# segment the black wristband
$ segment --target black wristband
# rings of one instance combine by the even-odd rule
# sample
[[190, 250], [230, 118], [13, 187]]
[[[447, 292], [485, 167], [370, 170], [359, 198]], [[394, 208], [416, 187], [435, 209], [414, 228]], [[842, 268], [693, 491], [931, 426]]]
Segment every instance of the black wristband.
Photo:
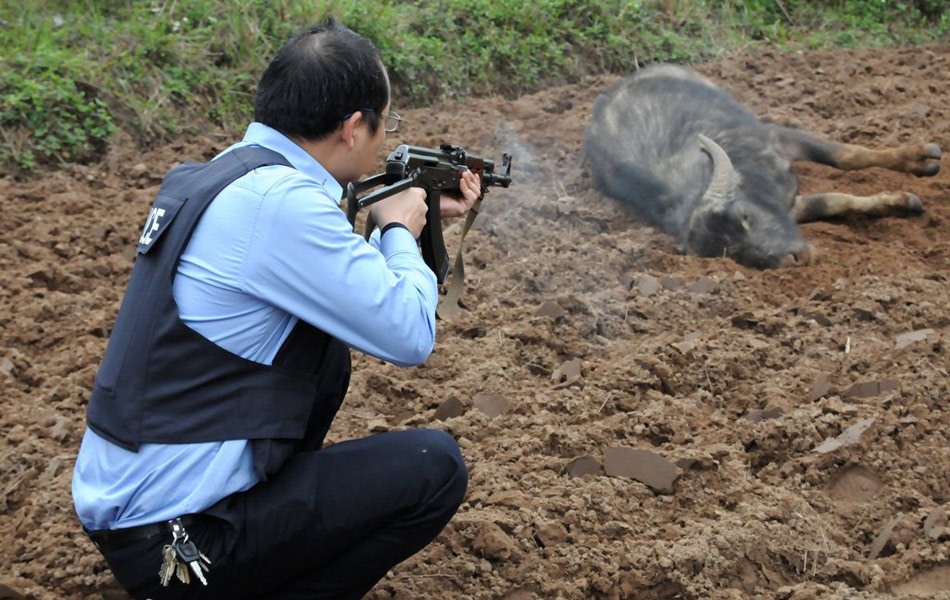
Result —
[[411, 232], [407, 226], [399, 222], [394, 221], [388, 224], [381, 230], [380, 235], [381, 236], [391, 229], [398, 227], [406, 230]]

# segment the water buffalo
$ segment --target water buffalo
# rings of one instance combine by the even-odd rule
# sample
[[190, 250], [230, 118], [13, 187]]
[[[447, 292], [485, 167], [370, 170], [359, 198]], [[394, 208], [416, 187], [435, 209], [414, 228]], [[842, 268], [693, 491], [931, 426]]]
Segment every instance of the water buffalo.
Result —
[[727, 256], [748, 267], [769, 268], [808, 262], [811, 254], [796, 223], [853, 212], [880, 215], [896, 211], [920, 212], [924, 209], [918, 197], [906, 192], [885, 192], [866, 197], [837, 193], [797, 195], [798, 181], [792, 169], [793, 160], [808, 160], [851, 171], [874, 166], [930, 177], [939, 171], [940, 148], [929, 143], [879, 151], [825, 140], [803, 131], [760, 120], [720, 88], [689, 68], [664, 64], [647, 67], [620, 81], [597, 100], [586, 134], [585, 153], [596, 187], [604, 194], [630, 204], [643, 219], [677, 238], [679, 251], [704, 256]]

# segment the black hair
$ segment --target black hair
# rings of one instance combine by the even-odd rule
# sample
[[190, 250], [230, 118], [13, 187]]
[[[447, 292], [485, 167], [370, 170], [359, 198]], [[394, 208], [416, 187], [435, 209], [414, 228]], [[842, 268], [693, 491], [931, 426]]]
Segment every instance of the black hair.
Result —
[[323, 138], [336, 129], [347, 114], [362, 111], [373, 133], [378, 129], [382, 112], [389, 100], [389, 87], [379, 51], [370, 41], [331, 19], [326, 24], [314, 26], [296, 34], [284, 45], [262, 74], [257, 90], [254, 119], [279, 131], [288, 137], [314, 141]]

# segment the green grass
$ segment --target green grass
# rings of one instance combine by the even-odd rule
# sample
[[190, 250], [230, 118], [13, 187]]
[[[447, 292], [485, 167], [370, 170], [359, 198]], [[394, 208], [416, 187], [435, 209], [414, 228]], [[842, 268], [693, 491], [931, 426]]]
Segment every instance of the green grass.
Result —
[[283, 41], [293, 32], [330, 15], [376, 42], [389, 68], [398, 104], [419, 106], [445, 99], [487, 94], [517, 95], [598, 73], [630, 71], [636, 64], [659, 60], [693, 62], [740, 51], [875, 46], [945, 39], [950, 28], [950, 0], [887, 1], [807, 0], [539, 0], [527, 4], [492, 0], [439, 0], [423, 2], [388, 0], [333, 0], [321, 3], [298, 0], [213, 0], [117, 1], [41, 0], [0, 5], [0, 165], [20, 175], [73, 162], [92, 162], [101, 157], [119, 129], [144, 145], [172, 136], [210, 129], [238, 129], [250, 119], [255, 80]]

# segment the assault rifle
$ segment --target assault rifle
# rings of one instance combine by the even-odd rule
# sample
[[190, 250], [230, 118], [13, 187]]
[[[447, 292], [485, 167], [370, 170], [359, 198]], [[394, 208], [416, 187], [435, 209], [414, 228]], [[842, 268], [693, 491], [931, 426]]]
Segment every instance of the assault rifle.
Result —
[[[471, 210], [463, 232], [463, 236], [477, 213], [482, 198], [490, 186], [499, 186], [507, 188], [510, 184], [511, 157], [508, 153], [503, 154], [500, 174], [495, 172], [495, 162], [468, 153], [459, 146], [442, 144], [439, 149], [404, 145], [399, 146], [388, 156], [385, 172], [368, 178], [360, 182], [348, 184], [346, 191], [348, 220], [354, 226], [358, 210], [411, 187], [420, 187], [426, 190], [427, 217], [420, 237], [423, 259], [436, 275], [438, 283], [443, 283], [449, 268], [449, 258], [445, 247], [441, 225], [440, 204], [441, 192], [459, 191], [460, 175], [468, 169], [481, 176], [481, 195]], [[456, 262], [461, 271], [461, 247]], [[369, 193], [364, 192], [381, 185], [385, 186]], [[460, 280], [460, 272], [455, 279]]]

